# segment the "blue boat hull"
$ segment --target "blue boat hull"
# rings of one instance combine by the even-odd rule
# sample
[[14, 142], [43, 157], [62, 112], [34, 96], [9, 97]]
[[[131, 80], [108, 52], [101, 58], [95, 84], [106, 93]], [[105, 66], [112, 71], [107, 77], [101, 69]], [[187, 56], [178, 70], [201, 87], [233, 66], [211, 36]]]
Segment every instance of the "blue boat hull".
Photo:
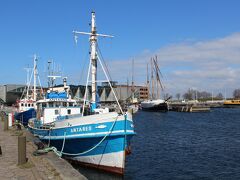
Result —
[[28, 124], [29, 119], [37, 117], [36, 116], [36, 110], [33, 108], [30, 109], [26, 111], [25, 111], [15, 114], [15, 119], [20, 121], [24, 126], [27, 126]]
[[[33, 134], [38, 135], [41, 140], [52, 147], [55, 147], [58, 151], [62, 153], [63, 157], [76, 163], [93, 167], [120, 174], [123, 174], [124, 169], [125, 155], [125, 150], [129, 149], [131, 139], [135, 134], [133, 130], [132, 121], [126, 121], [118, 121], [114, 126], [110, 134], [108, 133], [112, 126], [114, 122], [106, 122], [104, 125], [107, 127], [103, 129], [98, 129], [99, 124], [91, 124], [72, 127], [67, 127], [60, 129], [54, 129], [49, 130], [29, 128], [29, 129]], [[123, 129], [126, 125], [126, 131]], [[78, 131], [77, 133], [76, 128]]]

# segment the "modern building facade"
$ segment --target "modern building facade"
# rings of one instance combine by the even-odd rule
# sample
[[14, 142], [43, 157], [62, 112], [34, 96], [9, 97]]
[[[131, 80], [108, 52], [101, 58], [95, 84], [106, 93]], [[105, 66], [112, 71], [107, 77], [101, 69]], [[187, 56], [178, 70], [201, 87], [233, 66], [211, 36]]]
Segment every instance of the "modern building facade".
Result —
[[7, 105], [11, 105], [17, 102], [15, 101], [20, 98], [23, 92], [26, 87], [25, 85], [9, 84], [5, 84], [7, 85], [0, 85], [0, 101], [5, 104]]
[[[146, 99], [148, 99], [148, 88], [143, 86], [137, 86], [119, 85], [118, 86], [116, 82], [112, 82], [112, 86], [115, 92], [117, 99], [124, 102], [129, 101], [131, 102], [130, 99], [133, 98], [137, 99], [138, 103]], [[25, 85], [8, 84], [6, 85], [0, 85], [0, 102], [1, 102], [7, 105], [11, 105], [15, 103], [17, 99], [20, 99], [26, 87]], [[103, 83], [102, 85], [97, 87], [98, 93], [98, 101], [108, 103], [115, 102], [115, 99], [114, 94], [110, 87], [108, 83]], [[83, 101], [86, 87], [82, 85], [70, 85], [70, 93], [74, 99], [81, 101]], [[87, 99], [91, 101], [91, 86], [88, 86], [87, 91]], [[60, 87], [64, 85], [60, 85], [53, 89], [60, 89], [62, 88]], [[42, 88], [45, 92], [48, 88]]]

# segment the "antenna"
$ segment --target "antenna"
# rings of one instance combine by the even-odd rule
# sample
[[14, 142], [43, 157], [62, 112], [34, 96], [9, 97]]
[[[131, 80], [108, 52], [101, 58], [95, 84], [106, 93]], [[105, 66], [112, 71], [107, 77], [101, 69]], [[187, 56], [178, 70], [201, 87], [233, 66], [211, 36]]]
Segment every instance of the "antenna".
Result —
[[36, 87], [37, 75], [38, 75], [37, 68], [37, 60], [38, 62], [37, 56], [38, 55], [34, 54], [34, 87], [33, 96], [33, 100], [36, 101], [37, 97]]
[[53, 90], [54, 82], [57, 78], [61, 78], [61, 76], [58, 76], [52, 75], [47, 77], [51, 79], [52, 86], [52, 90]]
[[[51, 65], [52, 61], [50, 60], [46, 63], [48, 63], [48, 76], [52, 75], [51, 74]], [[51, 84], [50, 80], [52, 79], [48, 78], [48, 88], [49, 88]]]

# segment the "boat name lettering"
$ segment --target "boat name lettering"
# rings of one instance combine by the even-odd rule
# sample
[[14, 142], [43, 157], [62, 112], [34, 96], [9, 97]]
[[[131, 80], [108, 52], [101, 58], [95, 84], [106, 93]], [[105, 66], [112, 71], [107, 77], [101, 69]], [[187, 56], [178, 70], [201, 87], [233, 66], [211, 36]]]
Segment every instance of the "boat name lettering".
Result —
[[80, 132], [84, 132], [93, 130], [92, 129], [92, 127], [90, 126], [84, 126], [82, 127], [76, 128], [72, 128], [71, 131], [71, 133]]
[[52, 98], [48, 100], [52, 101], [66, 101], [66, 99], [58, 98]]

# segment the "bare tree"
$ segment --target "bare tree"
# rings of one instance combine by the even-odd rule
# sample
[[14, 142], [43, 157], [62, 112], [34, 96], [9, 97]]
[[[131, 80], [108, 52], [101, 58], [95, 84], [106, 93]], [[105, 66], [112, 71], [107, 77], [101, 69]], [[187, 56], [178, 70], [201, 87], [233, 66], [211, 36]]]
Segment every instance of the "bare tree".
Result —
[[199, 95], [197, 96], [201, 99], [206, 99], [211, 98], [211, 93], [204, 91], [198, 93]]
[[177, 99], [179, 100], [181, 96], [181, 94], [179, 93], [177, 93], [176, 96]]
[[195, 90], [194, 92], [192, 89], [189, 89], [188, 92], [187, 92], [183, 94], [183, 98], [189, 100], [193, 100], [194, 94]]
[[202, 92], [191, 89], [189, 89], [188, 92], [184, 93], [183, 96], [184, 99], [192, 100], [195, 99], [207, 99], [211, 98], [211, 93], [204, 91], [200, 91]]
[[240, 89], [236, 89], [233, 91], [233, 95], [234, 99], [240, 99]]
[[222, 93], [218, 93], [216, 97], [218, 99], [223, 99], [223, 97]]

